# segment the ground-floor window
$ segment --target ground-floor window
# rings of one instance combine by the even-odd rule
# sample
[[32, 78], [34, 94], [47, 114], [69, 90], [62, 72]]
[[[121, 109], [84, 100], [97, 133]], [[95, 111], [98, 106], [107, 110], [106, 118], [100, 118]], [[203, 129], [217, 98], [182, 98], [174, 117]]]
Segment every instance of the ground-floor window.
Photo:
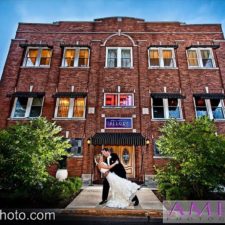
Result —
[[78, 138], [71, 138], [70, 141], [70, 145], [71, 143], [72, 147], [68, 149], [68, 151], [71, 155], [76, 156], [81, 156], [83, 154], [82, 143], [82, 139]]

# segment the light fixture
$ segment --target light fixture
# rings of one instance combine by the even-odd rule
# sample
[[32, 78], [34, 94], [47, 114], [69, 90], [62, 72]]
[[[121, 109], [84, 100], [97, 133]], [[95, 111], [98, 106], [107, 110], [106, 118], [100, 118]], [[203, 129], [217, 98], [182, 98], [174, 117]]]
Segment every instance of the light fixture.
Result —
[[88, 138], [87, 143], [89, 146], [91, 144], [91, 140], [92, 139]]
[[146, 143], [145, 141], [146, 145], [148, 145], [150, 144], [150, 140], [148, 139], [146, 139]]

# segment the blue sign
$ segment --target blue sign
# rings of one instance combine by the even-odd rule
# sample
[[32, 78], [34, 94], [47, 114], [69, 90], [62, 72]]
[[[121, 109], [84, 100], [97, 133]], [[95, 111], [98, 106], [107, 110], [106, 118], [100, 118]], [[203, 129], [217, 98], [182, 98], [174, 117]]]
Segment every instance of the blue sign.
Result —
[[132, 118], [105, 118], [105, 129], [132, 129], [133, 127], [133, 122]]

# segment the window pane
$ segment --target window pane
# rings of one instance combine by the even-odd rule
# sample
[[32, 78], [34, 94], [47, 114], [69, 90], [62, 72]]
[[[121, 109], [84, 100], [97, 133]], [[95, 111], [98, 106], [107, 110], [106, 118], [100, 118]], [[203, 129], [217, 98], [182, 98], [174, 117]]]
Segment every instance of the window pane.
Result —
[[74, 65], [74, 61], [76, 52], [75, 49], [66, 49], [65, 51], [64, 58], [65, 62], [64, 60], [64, 66], [67, 67], [73, 67]]
[[196, 110], [197, 116], [197, 117], [206, 116], [207, 116], [207, 110], [205, 100], [199, 97], [195, 97]]
[[110, 67], [117, 67], [117, 49], [108, 49], [108, 53], [107, 66]]
[[78, 66], [81, 67], [87, 67], [88, 65], [89, 54], [89, 50], [87, 49], [80, 49], [79, 54], [79, 59]]
[[51, 53], [52, 51], [49, 49], [43, 49], [41, 53], [41, 56], [40, 65], [50, 65]]
[[122, 49], [121, 52], [121, 67], [131, 67], [131, 56], [130, 49]]
[[153, 117], [156, 118], [164, 118], [164, 114], [163, 99], [161, 98], [153, 98]]
[[198, 63], [197, 54], [196, 50], [188, 50], [187, 54], [188, 56], [188, 60], [189, 66], [198, 66]]
[[38, 49], [29, 49], [27, 54], [26, 61], [25, 65], [28, 66], [35, 66], [38, 55]]
[[68, 148], [68, 152], [74, 155], [82, 155], [82, 139], [70, 139], [70, 142], [72, 146], [69, 150]]
[[203, 67], [210, 68], [214, 67], [213, 66], [212, 59], [210, 54], [210, 50], [201, 50], [201, 55], [202, 59]]
[[57, 117], [68, 117], [69, 108], [70, 100], [69, 98], [60, 98], [59, 101], [58, 109], [58, 113]]
[[216, 119], [224, 119], [224, 115], [223, 110], [222, 103], [220, 99], [210, 99], [211, 106], [212, 108], [213, 118]]
[[31, 109], [30, 113], [30, 117], [39, 117], [41, 113], [42, 105], [43, 98], [33, 98]]
[[161, 155], [159, 151], [158, 147], [156, 143], [156, 141], [154, 141], [154, 156], [160, 156]]
[[171, 67], [175, 66], [174, 65], [173, 62], [172, 54], [172, 50], [163, 50], [163, 56], [164, 66]]
[[159, 55], [158, 50], [150, 50], [150, 66], [159, 66], [160, 65], [159, 60]]
[[15, 112], [14, 113], [13, 117], [25, 117], [26, 108], [27, 106], [28, 98], [26, 97], [18, 97], [16, 104]]
[[105, 97], [105, 105], [108, 106], [118, 106], [118, 95], [114, 94], [106, 94]]
[[124, 94], [120, 95], [120, 106], [133, 106], [133, 96], [130, 94]]
[[73, 117], [84, 117], [85, 107], [85, 99], [83, 98], [77, 98], [75, 99], [74, 108], [74, 113]]
[[180, 115], [180, 108], [178, 103], [178, 99], [174, 98], [170, 98], [168, 99], [169, 113], [169, 117], [172, 118], [178, 118], [182, 117]]

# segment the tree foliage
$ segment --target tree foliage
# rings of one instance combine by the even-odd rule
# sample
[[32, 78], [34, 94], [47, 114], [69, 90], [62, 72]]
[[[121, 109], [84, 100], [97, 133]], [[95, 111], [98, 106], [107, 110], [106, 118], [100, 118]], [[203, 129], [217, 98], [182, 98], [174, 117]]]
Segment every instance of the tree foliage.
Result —
[[207, 117], [201, 117], [190, 123], [181, 123], [174, 120], [168, 121], [160, 130], [162, 135], [156, 143], [160, 151], [164, 155], [171, 156], [171, 159], [165, 168], [157, 168], [156, 180], [157, 180], [160, 192], [166, 195], [166, 199], [201, 199], [205, 198], [207, 194], [225, 183], [225, 139], [224, 135], [217, 135], [215, 123]]
[[65, 150], [71, 146], [67, 141], [63, 140], [63, 137], [59, 135], [61, 128], [54, 123], [48, 121], [44, 118], [39, 118], [24, 124], [17, 124], [0, 131], [0, 183], [2, 187], [14, 189], [25, 187], [38, 187], [49, 178], [49, 175], [46, 168], [52, 163], [62, 158], [60, 157], [67, 154]]

